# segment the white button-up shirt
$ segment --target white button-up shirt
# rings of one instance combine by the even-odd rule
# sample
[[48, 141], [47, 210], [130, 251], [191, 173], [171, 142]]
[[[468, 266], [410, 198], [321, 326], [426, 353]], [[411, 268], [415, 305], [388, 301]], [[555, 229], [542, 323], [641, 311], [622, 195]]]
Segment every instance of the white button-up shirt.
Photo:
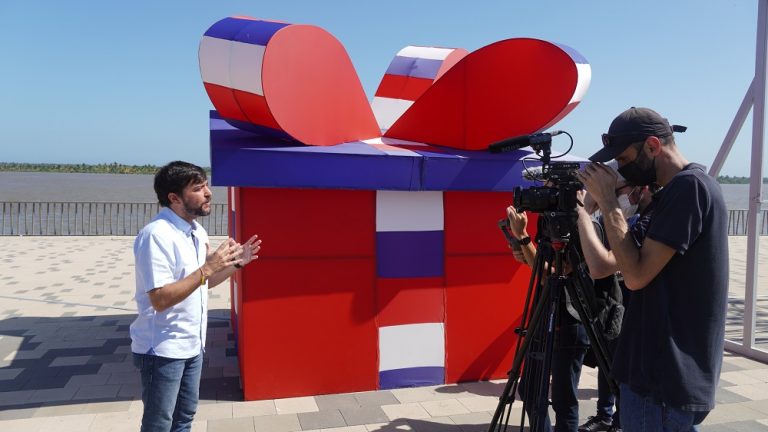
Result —
[[177, 359], [187, 359], [200, 354], [204, 346], [207, 328], [207, 307], [208, 295], [207, 284], [201, 286], [181, 302], [162, 312], [157, 312], [152, 306], [148, 294], [152, 289], [159, 289], [168, 284], [178, 281], [195, 272], [205, 263], [208, 238], [207, 233], [196, 221], [190, 224], [168, 208], [164, 207], [139, 233], [134, 244], [136, 287], [135, 297], [138, 313], [136, 320], [130, 325], [131, 348], [134, 353], [148, 354]]

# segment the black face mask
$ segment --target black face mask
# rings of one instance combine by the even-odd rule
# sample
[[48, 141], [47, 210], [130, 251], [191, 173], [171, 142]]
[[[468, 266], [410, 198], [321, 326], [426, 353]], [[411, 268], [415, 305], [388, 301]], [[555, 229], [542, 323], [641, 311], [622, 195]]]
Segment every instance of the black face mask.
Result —
[[638, 186], [642, 186], [649, 185], [656, 182], [655, 158], [650, 160], [641, 149], [638, 153], [637, 157], [631, 162], [619, 168], [618, 171], [629, 183]]

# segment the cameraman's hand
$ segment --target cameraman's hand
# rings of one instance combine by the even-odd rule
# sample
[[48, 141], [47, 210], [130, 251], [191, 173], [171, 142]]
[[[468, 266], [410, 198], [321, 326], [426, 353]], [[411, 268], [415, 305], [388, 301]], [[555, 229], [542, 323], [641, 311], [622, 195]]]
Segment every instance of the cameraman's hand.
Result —
[[599, 209], [598, 208], [597, 204], [591, 194], [584, 190], [577, 191], [577, 200], [582, 203], [583, 207], [577, 205], [576, 211], [580, 213], [583, 209], [589, 216]]
[[592, 196], [598, 207], [604, 212], [607, 210], [619, 206], [615, 194], [618, 179], [616, 171], [606, 165], [598, 163], [591, 163], [582, 170], [576, 172], [577, 178], [581, 181]]
[[528, 220], [525, 212], [519, 212], [512, 206], [507, 207], [507, 216], [509, 220], [510, 225], [510, 229], [513, 235], [518, 239], [528, 236], [526, 230]]

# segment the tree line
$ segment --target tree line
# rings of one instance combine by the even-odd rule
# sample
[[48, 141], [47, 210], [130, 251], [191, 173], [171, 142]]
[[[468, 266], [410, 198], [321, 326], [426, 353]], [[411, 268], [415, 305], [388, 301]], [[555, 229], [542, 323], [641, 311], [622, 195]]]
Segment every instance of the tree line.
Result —
[[[0, 171], [13, 172], [45, 172], [68, 173], [97, 173], [120, 174], [155, 174], [159, 167], [154, 165], [128, 165], [115, 162], [107, 164], [65, 164], [43, 163], [28, 163], [0, 162]], [[722, 184], [749, 184], [749, 177], [730, 176], [717, 176], [718, 182]], [[768, 177], [764, 177], [762, 183], [768, 183]], [[205, 169], [210, 175], [210, 168], [206, 167]]]
[[[750, 177], [729, 176], [725, 176], [718, 176], [717, 181], [722, 184], [750, 184]], [[764, 177], [762, 183], [768, 183], [768, 177]]]
[[[144, 165], [128, 165], [115, 162], [107, 164], [67, 164], [45, 163], [30, 163], [0, 162], [0, 171], [13, 172], [43, 172], [66, 173], [89, 173], [112, 174], [155, 174], [160, 167], [148, 164]], [[210, 168], [205, 168], [206, 171], [210, 173]]]

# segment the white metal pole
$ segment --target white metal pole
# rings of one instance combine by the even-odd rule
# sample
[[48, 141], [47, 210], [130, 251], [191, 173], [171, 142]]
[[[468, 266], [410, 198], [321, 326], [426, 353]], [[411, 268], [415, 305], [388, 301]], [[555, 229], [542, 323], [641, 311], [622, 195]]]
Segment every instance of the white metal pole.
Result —
[[759, 0], [758, 11], [758, 24], [756, 46], [755, 78], [752, 87], [754, 91], [752, 147], [750, 177], [749, 207], [747, 217], [747, 233], [748, 237], [745, 294], [744, 327], [744, 344], [750, 348], [754, 347], [756, 317], [755, 312], [758, 269], [757, 262], [759, 247], [758, 215], [760, 211], [762, 199], [763, 155], [765, 116], [766, 88], [766, 63], [768, 47], [768, 40], [766, 30], [768, 26], [768, 0]]
[[753, 94], [755, 85], [754, 77], [735, 116], [719, 150], [709, 170], [709, 175], [715, 177], [719, 176], [721, 170], [727, 158], [738, 135], [742, 129], [744, 123], [753, 105], [754, 98]]

